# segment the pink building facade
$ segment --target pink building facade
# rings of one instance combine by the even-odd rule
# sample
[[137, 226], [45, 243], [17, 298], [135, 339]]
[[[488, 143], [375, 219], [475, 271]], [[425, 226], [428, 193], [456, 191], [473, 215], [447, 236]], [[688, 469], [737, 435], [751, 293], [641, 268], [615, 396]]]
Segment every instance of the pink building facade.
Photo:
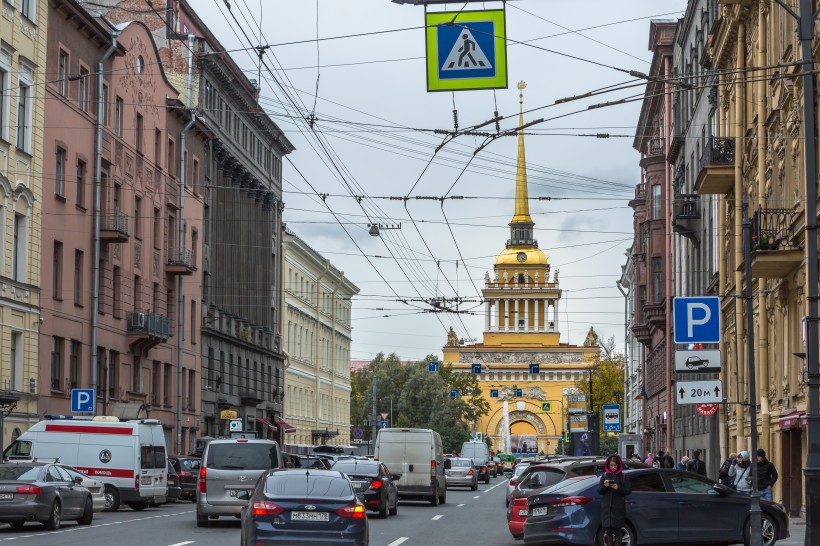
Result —
[[[115, 27], [90, 15], [73, 0], [50, 0], [47, 66], [42, 255], [43, 317], [40, 339], [40, 381], [43, 386], [39, 413], [70, 413], [70, 389], [97, 387], [97, 414], [135, 415], [139, 408], [163, 423], [170, 452], [186, 453], [194, 450], [200, 414], [201, 237], [203, 224], [202, 167], [208, 134], [196, 120], [182, 137], [193, 117], [179, 99], [180, 93], [167, 79], [149, 29], [139, 22]], [[95, 241], [98, 83], [96, 76], [98, 65], [117, 35], [115, 53], [103, 64], [104, 108], [99, 179], [99, 272], [93, 267], [97, 253]], [[98, 272], [98, 297], [93, 293]]]

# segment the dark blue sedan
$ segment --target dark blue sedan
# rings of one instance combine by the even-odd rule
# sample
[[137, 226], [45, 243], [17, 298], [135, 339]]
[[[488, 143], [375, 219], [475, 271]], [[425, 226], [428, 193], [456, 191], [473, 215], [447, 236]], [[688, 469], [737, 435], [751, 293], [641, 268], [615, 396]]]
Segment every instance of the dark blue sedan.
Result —
[[[626, 497], [627, 509], [627, 524], [623, 530], [623, 546], [633, 546], [643, 544], [723, 544], [748, 543], [750, 497], [691, 472], [651, 468], [627, 471], [633, 493]], [[599, 477], [590, 477], [566, 480], [528, 499], [528, 514], [524, 527], [524, 543], [531, 544], [596, 546], [604, 544], [601, 523], [601, 496], [597, 491]], [[762, 518], [763, 546], [773, 546], [777, 540], [788, 538], [788, 515], [780, 504], [761, 500]]]
[[242, 511], [241, 542], [243, 546], [266, 544], [328, 544], [354, 546], [366, 546], [368, 542], [368, 525], [364, 506], [358, 498], [348, 478], [338, 471], [313, 469], [272, 470], [262, 476], [251, 493], [243, 492], [239, 494], [249, 495], [248, 504]]

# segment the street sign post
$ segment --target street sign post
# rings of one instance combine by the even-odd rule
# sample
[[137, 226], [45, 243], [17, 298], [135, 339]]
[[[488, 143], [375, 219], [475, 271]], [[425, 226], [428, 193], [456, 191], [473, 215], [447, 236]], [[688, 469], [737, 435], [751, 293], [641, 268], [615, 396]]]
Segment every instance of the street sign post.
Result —
[[603, 417], [603, 427], [606, 432], [621, 432], [621, 407], [617, 403], [612, 405], [602, 405]]
[[677, 382], [675, 386], [677, 400], [678, 404], [699, 404], [718, 403], [722, 402], [723, 398], [722, 382], [719, 380], [706, 380], [703, 381]]
[[719, 350], [680, 350], [675, 352], [675, 371], [679, 373], [719, 373], [721, 370], [721, 354]]
[[505, 10], [478, 10], [476, 11], [448, 12], [426, 12], [426, 42], [428, 91], [446, 91], [488, 89], [507, 89], [507, 77], [506, 32]]
[[720, 343], [720, 300], [716, 295], [706, 297], [676, 297], [673, 301], [674, 342], [682, 344], [695, 343]]
[[95, 402], [96, 398], [94, 395], [94, 389], [71, 389], [71, 413], [95, 413]]

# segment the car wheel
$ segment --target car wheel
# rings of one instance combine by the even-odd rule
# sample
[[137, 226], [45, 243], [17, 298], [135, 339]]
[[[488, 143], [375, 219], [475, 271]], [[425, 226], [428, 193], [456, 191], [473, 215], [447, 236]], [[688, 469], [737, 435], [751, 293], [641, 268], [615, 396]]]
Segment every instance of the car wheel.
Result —
[[49, 517], [44, 523], [46, 530], [52, 531], [60, 529], [61, 519], [61, 507], [59, 502], [55, 500], [52, 506]]
[[82, 515], [78, 522], [79, 525], [91, 525], [93, 518], [93, 507], [92, 502], [90, 497], [86, 498], [85, 507]]
[[470, 487], [471, 492], [472, 491], [476, 491], [478, 488], [477, 484], [475, 484]]
[[389, 499], [389, 495], [386, 495], [382, 502], [381, 502], [379, 506], [378, 513], [380, 519], [385, 519], [388, 517]]
[[141, 511], [145, 510], [148, 506], [148, 503], [129, 503], [128, 505], [132, 510], [137, 511]]
[[389, 510], [389, 515], [392, 516], [396, 516], [398, 512], [398, 496], [395, 501], [395, 503], [394, 507]]
[[485, 480], [485, 484], [489, 484], [490, 483], [490, 479], [489, 475], [488, 475]]
[[[761, 513], [761, 524], [762, 528], [761, 537], [762, 538], [761, 542], [762, 546], [773, 546], [776, 542], [779, 535], [777, 525], [773, 518], [765, 513]], [[744, 526], [744, 545], [749, 546], [750, 540], [751, 527], [748, 519]]]
[[198, 511], [196, 514], [196, 521], [197, 527], [208, 527], [209, 524], [209, 520], [207, 516], [203, 516]]
[[[615, 546], [636, 546], [636, 535], [634, 530], [631, 525], [627, 524], [622, 527], [622, 537], [621, 544]], [[604, 537], [604, 530], [602, 527], [599, 531], [596, 544], [599, 546], [605, 546]]]
[[447, 494], [446, 487], [440, 499], [440, 504], [446, 504], [446, 500]]
[[429, 499], [430, 504], [435, 507], [439, 505], [439, 497], [437, 493], [434, 493]]
[[105, 500], [105, 504], [104, 511], [108, 512], [112, 512], [117, 511], [120, 506], [120, 498], [118, 490], [112, 486], [106, 485], [104, 493]]

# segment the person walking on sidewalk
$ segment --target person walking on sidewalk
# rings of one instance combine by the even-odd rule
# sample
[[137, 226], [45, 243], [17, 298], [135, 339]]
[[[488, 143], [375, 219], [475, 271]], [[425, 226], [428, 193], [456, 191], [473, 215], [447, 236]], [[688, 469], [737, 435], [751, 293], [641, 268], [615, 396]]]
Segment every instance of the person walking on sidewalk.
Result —
[[760, 497], [770, 501], [773, 501], [772, 490], [779, 476], [773, 464], [766, 457], [766, 451], [760, 447], [757, 451], [758, 487]]
[[732, 479], [737, 492], [749, 495], [751, 494], [752, 486], [751, 464], [748, 451], [741, 451], [733, 463], [728, 475]]
[[677, 470], [681, 470], [685, 471], [687, 468], [687, 464], [689, 460], [689, 456], [683, 455], [680, 461], [675, 465], [675, 469]]
[[693, 456], [690, 460], [688, 464], [687, 469], [692, 472], [705, 476], [707, 475], [705, 463], [700, 459], [701, 451], [700, 449], [696, 449], [693, 453]]
[[729, 474], [732, 466], [734, 462], [738, 455], [734, 452], [729, 454], [729, 456], [726, 460], [721, 466], [719, 471], [718, 478], [722, 484], [730, 487], [734, 487], [734, 480]]
[[601, 476], [598, 491], [602, 496], [601, 521], [604, 531], [604, 546], [619, 546], [622, 542], [622, 529], [625, 524], [626, 514], [626, 504], [625, 497], [630, 494], [631, 490], [628, 477], [623, 472], [623, 463], [619, 456], [613, 454], [608, 457], [605, 464], [606, 472]]

